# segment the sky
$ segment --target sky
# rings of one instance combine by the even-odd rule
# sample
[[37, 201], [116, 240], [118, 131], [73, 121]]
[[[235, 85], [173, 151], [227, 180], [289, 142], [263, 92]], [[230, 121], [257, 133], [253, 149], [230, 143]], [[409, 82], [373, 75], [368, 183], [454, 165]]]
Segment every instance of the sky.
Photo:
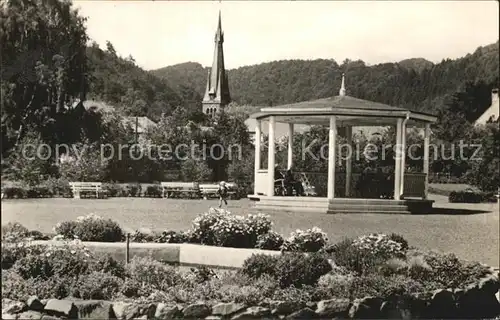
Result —
[[224, 33], [224, 56], [227, 69], [284, 59], [334, 59], [339, 63], [348, 58], [352, 60], [360, 59], [371, 65], [379, 63], [400, 61], [404, 59], [421, 57], [437, 63], [444, 58], [456, 59], [474, 51], [477, 47], [496, 42], [499, 37], [499, 1], [273, 1], [119, 1], [85, 0], [74, 1], [74, 5], [87, 20], [87, 34], [104, 49], [107, 39], [111, 42], [118, 54], [125, 57], [132, 55], [138, 65], [147, 70], [155, 69], [189, 61], [198, 62], [205, 66], [212, 65], [215, 32], [220, 9], [222, 16], [222, 26]]

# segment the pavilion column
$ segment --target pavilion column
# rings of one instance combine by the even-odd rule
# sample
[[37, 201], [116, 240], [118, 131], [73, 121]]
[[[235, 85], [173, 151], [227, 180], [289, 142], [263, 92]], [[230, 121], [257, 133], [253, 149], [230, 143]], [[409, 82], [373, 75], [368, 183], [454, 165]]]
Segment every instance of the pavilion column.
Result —
[[337, 131], [336, 124], [336, 116], [330, 116], [329, 138], [328, 151], [329, 149], [328, 156], [328, 182], [327, 186], [328, 194], [328, 200], [334, 199], [335, 195], [335, 168], [336, 154], [335, 156], [336, 148], [336, 135]]
[[257, 194], [257, 183], [258, 171], [260, 170], [261, 158], [261, 122], [262, 121], [258, 120], [256, 122], [254, 142], [255, 149], [255, 153], [254, 176], [254, 194]]
[[268, 143], [268, 189], [267, 196], [274, 196], [274, 191], [275, 157], [275, 124], [276, 124], [275, 120], [275, 116], [269, 116]]
[[401, 156], [400, 163], [401, 161], [400, 182], [400, 189], [399, 191], [400, 195], [400, 199], [404, 197], [404, 179], [406, 164], [406, 141], [407, 129], [406, 125], [407, 121], [405, 118], [402, 123], [401, 134], [402, 132], [401, 143]]
[[428, 192], [429, 170], [429, 159], [430, 137], [430, 124], [426, 122], [425, 126], [424, 137], [424, 151], [423, 168], [423, 172], [425, 175], [425, 182], [424, 199], [428, 199]]
[[402, 123], [403, 119], [397, 119], [396, 132], [395, 166], [394, 179], [394, 200], [400, 200], [400, 194], [401, 163], [400, 159], [401, 155], [400, 153], [402, 141]]
[[345, 186], [345, 197], [350, 197], [351, 193], [352, 173], [352, 153], [353, 155], [352, 148], [352, 126], [347, 126], [345, 131], [346, 133], [346, 141], [349, 148], [346, 160], [346, 172], [345, 177], [346, 175]]
[[292, 169], [291, 168], [293, 164], [293, 141], [294, 127], [293, 123], [289, 123], [288, 132], [288, 169]]

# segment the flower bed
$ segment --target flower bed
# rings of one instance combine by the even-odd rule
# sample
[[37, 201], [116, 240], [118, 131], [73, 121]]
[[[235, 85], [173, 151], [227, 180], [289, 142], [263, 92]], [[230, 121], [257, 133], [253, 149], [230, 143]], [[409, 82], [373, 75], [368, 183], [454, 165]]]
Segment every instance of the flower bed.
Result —
[[[323, 254], [315, 253], [304, 256], [297, 253], [288, 253], [281, 257], [255, 256], [248, 260], [244, 268], [239, 272], [214, 271], [207, 268], [195, 268], [184, 270], [147, 258], [134, 259], [127, 266], [107, 257], [93, 255], [76, 240], [63, 248], [30, 248], [19, 246], [18, 250], [29, 250], [8, 269], [2, 271], [2, 319], [40, 317], [44, 314], [59, 317], [77, 318], [128, 319], [143, 317], [163, 319], [180, 318], [204, 318], [209, 316], [237, 319], [260, 318], [315, 318], [387, 318], [397, 316], [416, 318], [492, 318], [499, 315], [499, 304], [495, 297], [498, 286], [498, 276], [485, 269], [485, 276], [474, 275], [471, 284], [448, 289], [436, 289], [401, 273], [397, 275], [387, 275], [376, 273], [361, 275], [345, 267], [330, 265]], [[440, 268], [448, 267], [449, 263], [443, 263]], [[438, 273], [444, 271], [437, 268]]]
[[[493, 318], [499, 314], [499, 304], [495, 296], [499, 288], [498, 274], [488, 267], [477, 263], [462, 261], [451, 254], [423, 252], [411, 247], [403, 237], [396, 235], [371, 234], [333, 244], [327, 243], [327, 235], [317, 228], [294, 232], [287, 240], [272, 231], [269, 217], [262, 215], [235, 217], [224, 211], [213, 210], [196, 218], [192, 231], [182, 233], [163, 233], [158, 241], [179, 243], [188, 240], [208, 245], [237, 246], [242, 242], [247, 246], [280, 248], [283, 252], [279, 255], [257, 254], [246, 260], [240, 271], [212, 270], [206, 267], [187, 269], [175, 267], [147, 257], [135, 257], [128, 265], [107, 255], [96, 254], [87, 249], [80, 240], [69, 240], [63, 245], [30, 246], [26, 241], [27, 230], [21, 226], [12, 224], [2, 229], [2, 299], [12, 299], [10, 309], [2, 310], [5, 314], [24, 312], [28, 309], [38, 308], [36, 312], [60, 316], [82, 312], [83, 299], [113, 301], [117, 302], [100, 302], [101, 317], [109, 317], [112, 313], [130, 318], [152, 315], [168, 314], [186, 318], [214, 316], [235, 318], [266, 317], [276, 318], [280, 316], [374, 318], [410, 315], [423, 318]], [[74, 223], [90, 230], [96, 226], [105, 226], [104, 230], [116, 230], [115, 226], [98, 217], [91, 216], [79, 219]], [[64, 299], [37, 303], [33, 295], [40, 299]], [[100, 231], [95, 234], [109, 234]]]

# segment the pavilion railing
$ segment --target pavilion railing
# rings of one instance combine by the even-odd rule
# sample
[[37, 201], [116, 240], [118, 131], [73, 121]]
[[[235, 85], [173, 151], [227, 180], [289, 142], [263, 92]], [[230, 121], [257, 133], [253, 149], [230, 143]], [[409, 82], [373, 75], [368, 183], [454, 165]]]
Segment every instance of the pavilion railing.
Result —
[[[356, 173], [352, 173], [351, 178], [351, 191], [349, 197], [354, 198], [372, 198], [389, 197], [393, 194], [394, 186], [392, 174], [382, 174], [370, 173], [366, 174]], [[311, 185], [315, 186], [316, 191], [319, 197], [327, 197], [327, 173], [311, 172], [304, 172], [310, 181]], [[335, 197], [341, 198], [346, 197], [346, 172], [335, 172]]]
[[405, 173], [404, 178], [404, 186], [403, 197], [425, 197], [425, 185], [426, 173]]
[[[392, 198], [394, 193], [394, 173], [352, 173], [351, 188], [351, 193], [349, 197], [354, 198]], [[424, 197], [425, 189], [425, 173], [405, 173], [403, 195], [406, 197]], [[303, 173], [306, 175], [311, 185], [314, 186], [318, 197], [327, 197], [327, 188], [328, 176], [326, 172], [312, 172], [304, 171], [302, 172], [295, 172], [297, 178]], [[335, 172], [335, 197], [341, 198], [346, 197], [345, 188], [346, 172]], [[256, 179], [257, 193], [267, 194], [267, 169], [262, 169], [258, 171]]]

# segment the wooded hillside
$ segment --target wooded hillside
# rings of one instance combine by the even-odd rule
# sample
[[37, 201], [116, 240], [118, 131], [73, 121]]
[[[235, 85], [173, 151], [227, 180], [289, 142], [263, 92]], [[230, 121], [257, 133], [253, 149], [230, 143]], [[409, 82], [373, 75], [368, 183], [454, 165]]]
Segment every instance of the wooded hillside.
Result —
[[[498, 85], [499, 73], [499, 42], [487, 46], [477, 48], [475, 52], [457, 60], [446, 59], [436, 65], [422, 58], [410, 58], [397, 63], [387, 63], [369, 66], [362, 61], [345, 61], [340, 65], [333, 60], [320, 59], [314, 60], [283, 60], [242, 67], [228, 71], [230, 89], [233, 100], [240, 105], [262, 105], [269, 106], [327, 97], [338, 94], [342, 72], [346, 73], [347, 94], [356, 97], [413, 109], [437, 113], [443, 106], [447, 97], [458, 91], [463, 90], [468, 82], [477, 83], [482, 81], [491, 87]], [[200, 95], [204, 94], [207, 70], [200, 63], [189, 62], [167, 67], [152, 71], [152, 73], [177, 86], [183, 85], [195, 89]]]

